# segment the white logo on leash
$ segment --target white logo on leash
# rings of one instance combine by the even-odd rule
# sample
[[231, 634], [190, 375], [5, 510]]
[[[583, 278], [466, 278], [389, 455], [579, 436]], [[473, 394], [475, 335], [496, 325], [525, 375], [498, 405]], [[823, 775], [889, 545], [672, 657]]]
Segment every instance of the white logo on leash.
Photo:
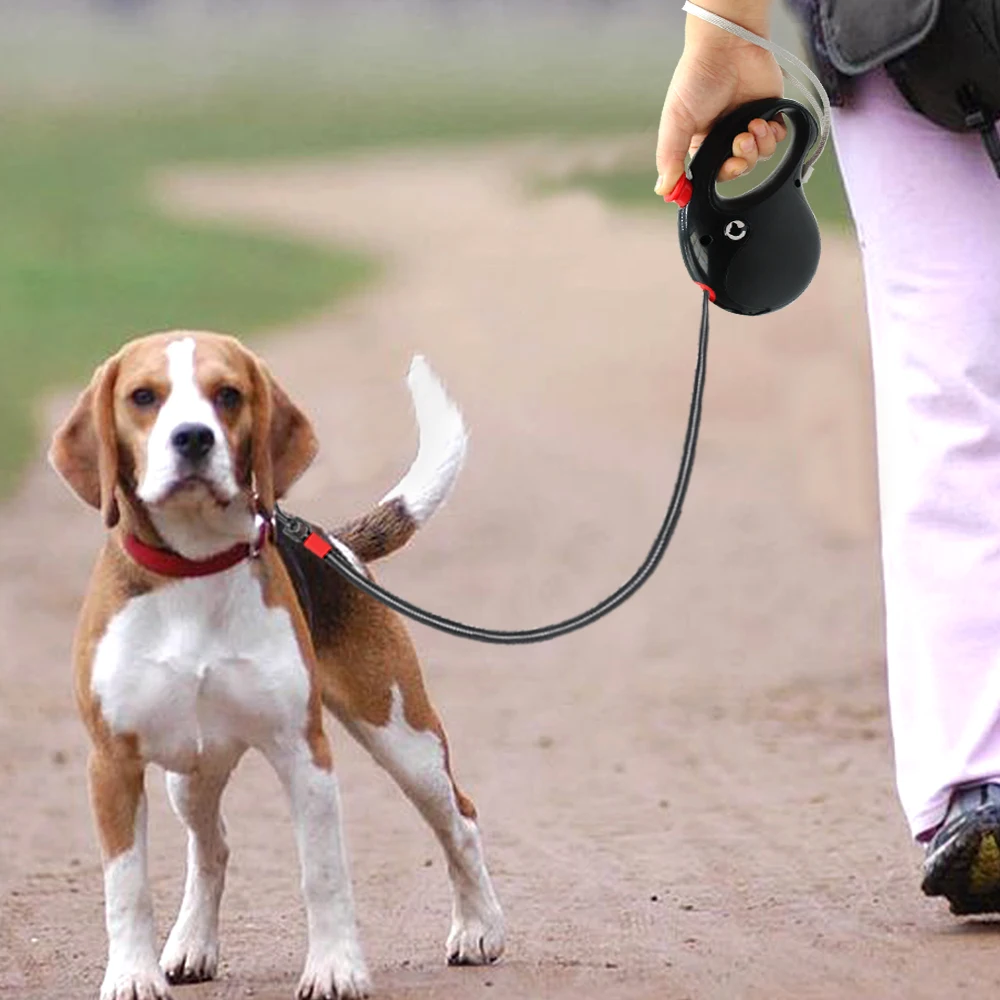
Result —
[[745, 223], [739, 220], [733, 220], [727, 224], [724, 230], [726, 237], [734, 241], [742, 240], [746, 235], [747, 229]]

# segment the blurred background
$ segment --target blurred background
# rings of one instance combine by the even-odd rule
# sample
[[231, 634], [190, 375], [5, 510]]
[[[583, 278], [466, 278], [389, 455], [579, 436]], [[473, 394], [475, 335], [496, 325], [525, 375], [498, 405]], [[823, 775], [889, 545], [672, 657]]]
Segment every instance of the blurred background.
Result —
[[[32, 406], [43, 390], [83, 380], [96, 360], [138, 332], [180, 325], [253, 333], [319, 311], [377, 278], [379, 261], [346, 245], [340, 252], [217, 225], [177, 223], [155, 210], [145, 185], [157, 170], [174, 165], [329, 157], [371, 147], [463, 142], [523, 135], [645, 135], [610, 165], [567, 172], [555, 186], [589, 187], [611, 202], [652, 212], [663, 207], [651, 194], [653, 143], [660, 105], [680, 47], [681, 5], [637, 0], [379, 0], [367, 3], [326, 0], [3, 0], [0, 7], [0, 331], [0, 494], [9, 493], [34, 445]], [[827, 155], [809, 196], [824, 221], [841, 226], [845, 216], [833, 158]], [[795, 29], [780, 11], [775, 38], [798, 51]], [[554, 185], [540, 178], [536, 194], [543, 198]]]
[[[84, 789], [87, 741], [74, 709], [68, 662], [72, 629], [104, 526], [63, 488], [42, 459], [48, 433], [100, 360], [139, 333], [173, 327], [227, 330], [251, 341], [318, 428], [323, 450], [288, 502], [297, 513], [331, 525], [364, 511], [402, 474], [414, 454], [414, 425], [402, 377], [413, 351], [425, 352], [465, 411], [474, 442], [455, 495], [410, 548], [378, 568], [380, 579], [418, 605], [487, 627], [522, 628], [560, 620], [600, 600], [639, 565], [667, 505], [688, 410], [700, 300], [679, 258], [675, 209], [652, 194], [659, 111], [681, 46], [681, 0], [0, 0], [0, 498], [9, 498], [0, 530], [0, 783], [9, 822], [0, 825], [0, 994], [25, 1000], [96, 995], [104, 957], [99, 868]], [[786, 309], [753, 321], [714, 310], [704, 425], [685, 515], [662, 566], [639, 597], [585, 632], [537, 647], [483, 647], [413, 630], [463, 783], [478, 804], [511, 930], [509, 959], [496, 969], [447, 972], [440, 960], [447, 913], [446, 880], [432, 837], [348, 740], [335, 736], [362, 926], [380, 997], [580, 999], [898, 996], [961, 996], [981, 953], [955, 961], [953, 935], [931, 936], [892, 789], [883, 679], [869, 359], [860, 266], [831, 147], [807, 189], [824, 229], [823, 261], [809, 291]], [[227, 803], [235, 857], [225, 903], [223, 984], [198, 996], [287, 997], [302, 954], [294, 844], [272, 774], [258, 758], [244, 765]], [[153, 887], [164, 934], [183, 881], [183, 838], [156, 779], [150, 781]], [[796, 28], [776, 4], [775, 39], [800, 53]]]

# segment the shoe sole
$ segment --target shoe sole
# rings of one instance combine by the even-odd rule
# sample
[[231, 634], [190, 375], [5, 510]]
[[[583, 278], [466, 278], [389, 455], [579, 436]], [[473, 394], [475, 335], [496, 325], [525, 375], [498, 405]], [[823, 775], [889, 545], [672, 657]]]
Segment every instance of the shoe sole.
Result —
[[971, 815], [951, 839], [941, 846], [925, 861], [922, 891], [929, 896], [942, 896], [948, 899], [952, 914], [960, 916], [1000, 912], [1000, 809], [988, 806]]

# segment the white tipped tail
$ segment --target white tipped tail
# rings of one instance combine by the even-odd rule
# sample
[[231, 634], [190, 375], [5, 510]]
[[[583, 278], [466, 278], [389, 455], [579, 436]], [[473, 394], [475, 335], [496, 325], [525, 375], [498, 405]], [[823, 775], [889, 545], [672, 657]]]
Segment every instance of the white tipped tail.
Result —
[[406, 474], [370, 511], [341, 526], [333, 533], [334, 537], [363, 564], [388, 555], [403, 547], [418, 529], [447, 499], [464, 460], [467, 437], [461, 414], [426, 361], [418, 354], [412, 361], [407, 379], [417, 416], [417, 429], [420, 435], [416, 457]]
[[467, 434], [461, 413], [423, 356], [417, 354], [412, 360], [407, 379], [415, 410], [418, 425], [419, 441], [416, 458], [405, 476], [382, 500], [382, 505], [400, 499], [407, 512], [419, 526], [426, 522], [448, 497], [463, 463], [467, 445]]
[[423, 357], [414, 356], [408, 375], [408, 383], [415, 409], [419, 436], [417, 456], [403, 479], [369, 512], [341, 526], [333, 535], [363, 563], [367, 563], [390, 554], [405, 545], [419, 527], [429, 519], [448, 497], [463, 463], [467, 441], [466, 431], [460, 412]]

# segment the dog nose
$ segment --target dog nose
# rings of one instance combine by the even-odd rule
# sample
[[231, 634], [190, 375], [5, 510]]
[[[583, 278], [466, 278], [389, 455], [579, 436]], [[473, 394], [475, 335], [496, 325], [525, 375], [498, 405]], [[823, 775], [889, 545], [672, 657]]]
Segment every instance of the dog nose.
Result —
[[180, 456], [190, 461], [197, 461], [205, 457], [214, 444], [215, 436], [211, 428], [203, 424], [189, 423], [178, 426], [174, 431], [171, 440], [173, 446]]

